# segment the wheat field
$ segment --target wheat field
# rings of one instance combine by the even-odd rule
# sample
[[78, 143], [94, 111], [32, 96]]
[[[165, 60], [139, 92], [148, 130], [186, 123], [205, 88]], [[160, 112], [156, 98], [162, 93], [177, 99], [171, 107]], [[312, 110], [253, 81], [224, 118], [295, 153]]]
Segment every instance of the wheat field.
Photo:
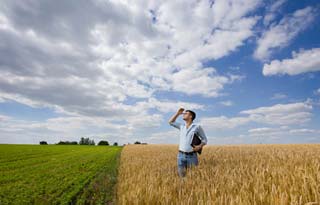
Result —
[[116, 204], [123, 204], [274, 204], [278, 205], [285, 204], [319, 204], [320, 200], [320, 144], [282, 145], [277, 144], [271, 145], [208, 145], [203, 148], [203, 152], [199, 157], [199, 167], [189, 169], [185, 179], [179, 178], [177, 171], [177, 157], [178, 145], [161, 145], [157, 144], [139, 145], [132, 144], [124, 147], [121, 154], [118, 179], [116, 186]]

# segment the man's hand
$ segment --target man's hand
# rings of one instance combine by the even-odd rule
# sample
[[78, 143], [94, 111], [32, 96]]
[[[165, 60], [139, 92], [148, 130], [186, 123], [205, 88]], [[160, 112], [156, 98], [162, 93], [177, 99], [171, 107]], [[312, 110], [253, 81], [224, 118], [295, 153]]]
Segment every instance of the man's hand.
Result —
[[196, 152], [200, 150], [202, 148], [204, 148], [202, 147], [206, 144], [203, 142], [202, 142], [198, 145], [194, 145], [196, 146], [192, 148], [194, 152], [195, 150]]
[[199, 144], [201, 145], [196, 145], [193, 147], [193, 151], [197, 151], [196, 152], [200, 150], [203, 146], [203, 144]]
[[179, 115], [183, 113], [184, 109], [185, 108], [179, 108], [179, 110], [177, 112]]
[[180, 109], [169, 119], [169, 123], [174, 122], [175, 122], [175, 121], [179, 115], [183, 113], [184, 109], [185, 108], [180, 107], [182, 108], [178, 108]]

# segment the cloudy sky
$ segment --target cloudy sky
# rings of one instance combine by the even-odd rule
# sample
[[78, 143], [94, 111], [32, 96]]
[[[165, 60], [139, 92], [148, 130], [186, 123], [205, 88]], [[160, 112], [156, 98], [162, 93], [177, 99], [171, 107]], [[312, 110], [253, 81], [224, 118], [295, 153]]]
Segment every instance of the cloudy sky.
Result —
[[[261, 143], [320, 143], [320, 4], [318, 0], [301, 0], [297, 1], [281, 0], [227, 0], [195, 1], [173, 0], [167, 1], [137, 0], [133, 1], [105, 0], [0, 0], [0, 143], [39, 143], [42, 139], [52, 144], [62, 140], [79, 141], [80, 137], [90, 137], [96, 141], [103, 140], [121, 143], [132, 143], [137, 140], [149, 143], [178, 143], [178, 130], [168, 124], [168, 120], [180, 106], [197, 112], [195, 123], [201, 124], [208, 138], [208, 144]], [[184, 123], [181, 117], [178, 122]]]

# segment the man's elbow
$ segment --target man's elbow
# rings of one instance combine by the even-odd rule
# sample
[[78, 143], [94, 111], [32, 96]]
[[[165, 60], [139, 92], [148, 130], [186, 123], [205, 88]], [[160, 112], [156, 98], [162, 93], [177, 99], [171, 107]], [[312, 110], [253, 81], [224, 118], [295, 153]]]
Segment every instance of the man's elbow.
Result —
[[203, 145], [207, 145], [207, 140], [203, 140], [201, 141]]

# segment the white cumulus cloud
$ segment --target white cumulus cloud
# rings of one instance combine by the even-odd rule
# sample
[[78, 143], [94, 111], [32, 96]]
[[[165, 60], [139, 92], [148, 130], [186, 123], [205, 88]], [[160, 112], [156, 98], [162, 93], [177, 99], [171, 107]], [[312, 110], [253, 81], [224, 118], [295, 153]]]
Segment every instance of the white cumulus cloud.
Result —
[[309, 26], [314, 20], [318, 10], [309, 6], [302, 9], [296, 10], [293, 14], [285, 16], [278, 24], [271, 24], [269, 29], [264, 32], [261, 37], [257, 42], [257, 47], [254, 53], [254, 57], [260, 60], [268, 60], [271, 54], [274, 49], [281, 48], [287, 46], [291, 41], [295, 37]]
[[320, 48], [312, 48], [314, 49], [306, 50], [302, 50], [299, 52], [293, 52], [292, 54], [292, 58], [280, 60], [274, 60], [272, 61], [268, 64], [264, 64], [263, 70], [263, 74], [266, 76], [275, 75], [281, 75], [286, 74], [291, 75], [295, 75], [308, 72], [320, 71]]
[[201, 122], [206, 129], [214, 131], [219, 130], [226, 130], [235, 128], [252, 123], [257, 123], [267, 125], [278, 125], [283, 126], [296, 125], [300, 125], [305, 123], [311, 120], [312, 114], [312, 105], [306, 101], [307, 102], [301, 102], [285, 104], [277, 104], [270, 106], [260, 107], [252, 109], [240, 111], [238, 116], [228, 117], [223, 115], [214, 117], [202, 117]]

